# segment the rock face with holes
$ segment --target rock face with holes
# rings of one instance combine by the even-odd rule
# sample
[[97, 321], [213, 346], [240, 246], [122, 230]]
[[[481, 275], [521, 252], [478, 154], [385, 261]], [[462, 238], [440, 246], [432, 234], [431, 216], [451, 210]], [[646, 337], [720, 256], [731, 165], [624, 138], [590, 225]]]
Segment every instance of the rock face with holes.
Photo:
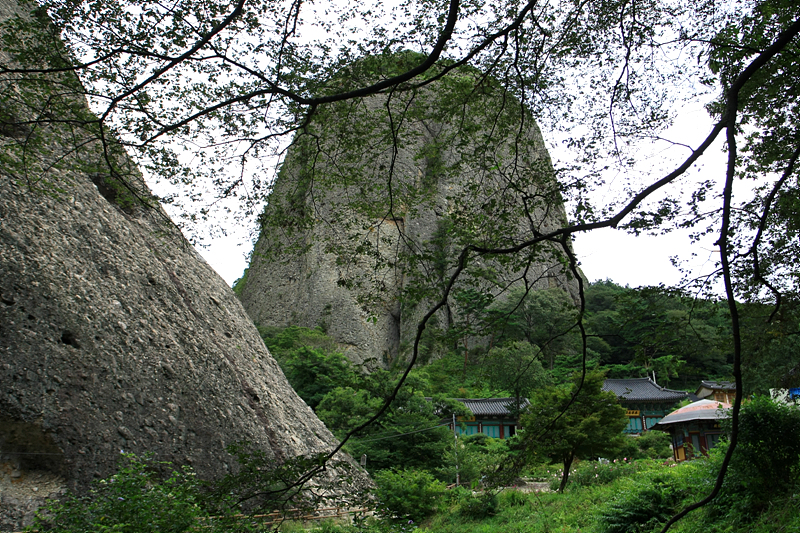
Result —
[[[235, 468], [235, 460], [225, 450], [226, 445], [248, 440], [278, 460], [298, 455], [330, 451], [337, 443], [332, 435], [293, 391], [233, 292], [173, 227], [157, 204], [147, 207], [120, 201], [121, 191], [102, 176], [98, 146], [88, 141], [81, 150], [72, 150], [69, 141], [92, 132], [73, 131], [71, 137], [55, 127], [39, 125], [47, 147], [38, 164], [27, 166], [28, 176], [12, 171], [20, 161], [15, 154], [33, 139], [6, 127], [0, 134], [0, 149], [9, 165], [0, 169], [0, 487], [1, 529], [18, 529], [29, 516], [32, 497], [43, 497], [64, 487], [83, 492], [92, 480], [109, 476], [115, 469], [120, 452], [153, 453], [158, 460], [192, 465], [200, 477], [215, 478]], [[121, 177], [130, 193], [146, 200], [149, 192], [129, 160], [121, 156], [117, 167], [128, 172]], [[0, 78], [0, 94], [13, 94], [15, 80], [10, 76]], [[7, 17], [18, 7], [8, 0], [0, 0], [0, 19]], [[368, 479], [360, 470], [355, 477], [356, 486]]]
[[[566, 224], [566, 215], [543, 138], [529, 111], [492, 80], [463, 68], [422, 89], [397, 92], [319, 109], [304, 135], [298, 135], [289, 151], [261, 220], [263, 227], [245, 277], [237, 288], [246, 310], [258, 325], [321, 327], [335, 339], [351, 360], [368, 368], [389, 366], [408, 357], [421, 317], [439, 300], [465, 245], [506, 249]], [[577, 299], [576, 270], [570, 271], [567, 251], [552, 243], [527, 248], [512, 261], [475, 258], [475, 253], [446, 302], [427, 327], [442, 332], [469, 319], [467, 296], [483, 290], [502, 300], [512, 287], [525, 285], [534, 290], [558, 287]], [[352, 66], [347, 77], [357, 78], [359, 68], [390, 75], [369, 58]], [[396, 56], [402, 72], [408, 54]], [[412, 57], [409, 66], [422, 60]]]

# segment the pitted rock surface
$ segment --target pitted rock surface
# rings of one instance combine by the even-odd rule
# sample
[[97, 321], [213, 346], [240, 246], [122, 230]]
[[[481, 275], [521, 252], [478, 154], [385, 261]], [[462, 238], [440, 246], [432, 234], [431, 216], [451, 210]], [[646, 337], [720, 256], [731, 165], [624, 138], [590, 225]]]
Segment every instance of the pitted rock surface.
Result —
[[[336, 443], [333, 436], [292, 389], [233, 292], [166, 219], [159, 207], [124, 209], [105, 197], [77, 159], [98, 155], [89, 147], [75, 154], [75, 170], [70, 170], [68, 156], [45, 177], [60, 189], [53, 194], [43, 194], [12, 173], [0, 169], [0, 463], [3, 467], [3, 513], [15, 503], [30, 507], [40, 492], [85, 491], [92, 480], [113, 474], [120, 452], [154, 453], [157, 460], [191, 465], [202, 478], [220, 477], [236, 466], [224, 447], [235, 442], [250, 441], [277, 459], [332, 450]], [[10, 490], [32, 476], [46, 476], [48, 484], [20, 492]], [[0, 19], [18, 8], [12, 0], [0, 0]], [[126, 179], [143, 194], [149, 194], [135, 170]], [[66, 135], [64, 144], [42, 158], [70, 153]], [[0, 135], [0, 151], [21, 139]], [[20, 519], [4, 521], [3, 527], [20, 527]], [[366, 474], [357, 471], [356, 483], [367, 482]], [[8, 89], [9, 78], [0, 78]]]

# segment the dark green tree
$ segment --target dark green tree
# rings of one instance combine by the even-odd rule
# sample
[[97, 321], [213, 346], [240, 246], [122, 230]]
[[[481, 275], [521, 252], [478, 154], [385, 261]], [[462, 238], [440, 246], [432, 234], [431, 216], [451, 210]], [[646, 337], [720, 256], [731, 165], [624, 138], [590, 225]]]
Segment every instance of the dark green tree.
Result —
[[526, 341], [509, 342], [502, 347], [496, 347], [490, 350], [483, 364], [486, 377], [490, 385], [499, 391], [505, 391], [515, 398], [514, 411], [521, 413], [524, 401], [533, 391], [544, 386], [548, 383], [548, 377], [541, 364], [539, 351]]
[[293, 326], [286, 328], [259, 328], [262, 338], [272, 354], [276, 358], [292, 388], [314, 411], [324, 396], [335, 388], [352, 385], [359, 381], [360, 374], [343, 354], [339, 352], [337, 343], [320, 330]]
[[580, 351], [579, 333], [575, 327], [576, 309], [575, 303], [562, 289], [556, 288], [540, 290], [530, 290], [523, 287], [515, 287], [510, 292], [507, 298], [492, 306], [487, 320], [494, 331], [498, 331], [499, 341], [509, 340], [524, 341], [536, 347], [541, 351], [549, 369], [553, 368], [557, 355], [574, 355]]
[[618, 378], [651, 376], [655, 370], [658, 384], [667, 385], [678, 377], [683, 387], [690, 387], [702, 379], [727, 377], [731, 372], [728, 359], [730, 351], [728, 331], [725, 325], [725, 311], [716, 300], [690, 297], [679, 291], [656, 287], [634, 289], [618, 287], [612, 289], [607, 282], [597, 285], [592, 283], [586, 291], [587, 299], [586, 328], [597, 341], [591, 345], [610, 377]]
[[611, 453], [621, 446], [623, 437], [622, 431], [627, 423], [625, 411], [613, 393], [601, 391], [605, 374], [591, 370], [584, 378], [579, 374], [575, 375], [570, 387], [553, 386], [535, 393], [531, 400], [531, 406], [521, 418], [520, 423], [525, 431], [524, 441], [527, 452], [532, 461], [548, 460], [563, 465], [563, 473], [559, 489], [562, 493], [567, 484], [572, 463], [577, 458], [592, 458]]
[[[367, 467], [371, 472], [398, 467], [417, 468], [431, 471], [440, 467], [453, 438], [452, 430], [446, 427], [453, 414], [460, 416], [469, 414], [463, 404], [438, 396], [432, 399], [426, 399], [422, 392], [426, 386], [419, 378], [412, 376], [384, 414], [373, 423], [349, 440], [347, 449], [355, 458], [367, 454]], [[359, 390], [349, 387], [337, 388], [328, 393], [318, 406], [317, 414], [330, 430], [340, 438], [369, 419], [380, 407], [385, 400], [385, 395], [391, 393], [394, 380], [388, 372], [379, 370], [363, 378]]]

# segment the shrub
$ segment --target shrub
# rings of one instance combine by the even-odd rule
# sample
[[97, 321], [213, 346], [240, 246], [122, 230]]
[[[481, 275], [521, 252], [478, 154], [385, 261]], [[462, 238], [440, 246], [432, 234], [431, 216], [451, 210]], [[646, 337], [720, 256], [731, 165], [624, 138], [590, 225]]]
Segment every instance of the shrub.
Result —
[[199, 483], [189, 467], [169, 472], [169, 477], [162, 480], [158, 474], [159, 468], [168, 468], [169, 463], [155, 462], [150, 454], [140, 458], [132, 454], [123, 454], [118, 472], [109, 478], [96, 482], [88, 495], [83, 497], [69, 496], [49, 507], [46, 514], [38, 516], [32, 527], [33, 531], [54, 529], [61, 533], [91, 533], [111, 531], [121, 533], [142, 533], [157, 532], [178, 533], [187, 531], [198, 526], [197, 518], [206, 515], [199, 505], [200, 499]]
[[633, 462], [626, 458], [619, 460], [614, 460], [608, 463], [600, 463], [592, 461], [585, 461], [578, 464], [574, 470], [570, 477], [570, 485], [578, 487], [607, 484], [621, 477], [633, 475], [637, 469]]
[[376, 487], [375, 493], [378, 499], [379, 513], [385, 517], [392, 519], [420, 521], [433, 513], [436, 509], [439, 502], [446, 492], [446, 488], [444, 484], [436, 480], [432, 475], [425, 471], [415, 470], [384, 470], [377, 472], [374, 476]]
[[458, 508], [459, 514], [470, 519], [482, 519], [493, 516], [497, 513], [499, 506], [499, 501], [496, 493], [490, 491], [486, 491], [478, 495], [470, 495], [463, 498], [460, 502]]
[[739, 430], [739, 441], [731, 467], [740, 474], [747, 476], [753, 489], [772, 493], [785, 490], [793, 485], [796, 481], [797, 468], [800, 461], [800, 410], [796, 407], [776, 402], [767, 397], [762, 396], [754, 399], [743, 406], [740, 413]]
[[641, 453], [642, 457], [653, 459], [667, 459], [673, 457], [673, 453], [670, 447], [671, 441], [669, 434], [661, 431], [647, 431], [636, 439], [636, 443]]
[[656, 477], [648, 482], [641, 482], [628, 491], [620, 493], [600, 510], [598, 522], [599, 530], [605, 533], [636, 533], [642, 531], [650, 531], [658, 524], [666, 521], [672, 516], [681, 500], [681, 491], [673, 484], [668, 483], [664, 478]]
[[502, 507], [521, 507], [526, 505], [529, 501], [528, 496], [524, 493], [517, 490], [505, 490], [500, 493], [500, 502]]
[[[720, 496], [712, 502], [711, 515], [734, 515], [739, 519], [753, 519], [783, 495], [788, 494], [798, 484], [797, 477], [800, 472], [800, 411], [797, 407], [778, 403], [766, 397], [758, 397], [742, 405], [739, 424], [739, 441], [731, 461]], [[711, 461], [718, 468], [727, 449], [727, 443], [722, 443], [712, 450]]]
[[666, 459], [674, 456], [670, 447], [671, 441], [670, 436], [663, 431], [645, 431], [639, 436], [629, 436], [622, 440], [621, 445], [612, 457], [619, 458], [625, 457], [636, 459]]

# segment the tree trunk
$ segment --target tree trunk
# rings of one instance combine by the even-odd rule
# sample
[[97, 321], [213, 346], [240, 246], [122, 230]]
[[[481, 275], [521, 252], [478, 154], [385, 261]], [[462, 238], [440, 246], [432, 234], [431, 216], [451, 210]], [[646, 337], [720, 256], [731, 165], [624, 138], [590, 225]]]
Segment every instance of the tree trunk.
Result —
[[562, 494], [567, 484], [570, 470], [574, 457], [574, 453], [568, 453], [564, 458], [564, 468], [561, 483], [558, 491]]

